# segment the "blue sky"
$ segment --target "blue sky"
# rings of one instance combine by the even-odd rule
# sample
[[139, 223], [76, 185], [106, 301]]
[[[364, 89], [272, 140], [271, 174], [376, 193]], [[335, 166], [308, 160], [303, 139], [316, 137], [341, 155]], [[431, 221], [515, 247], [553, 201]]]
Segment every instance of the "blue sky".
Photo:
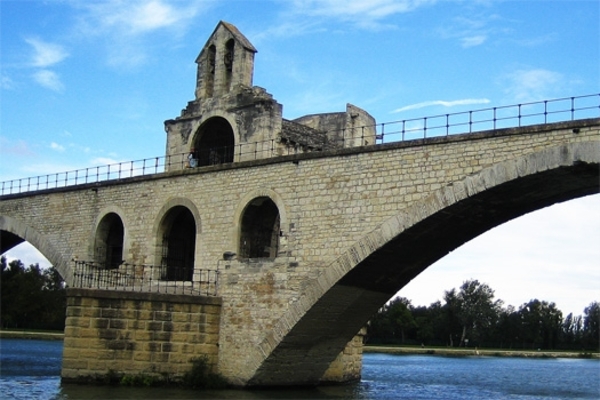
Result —
[[[313, 113], [343, 111], [348, 102], [365, 109], [381, 122], [549, 99], [600, 93], [600, 5], [597, 1], [319, 0], [285, 1], [250, 0], [224, 1], [113, 0], [107, 1], [41, 1], [1, 0], [0, 5], [1, 98], [0, 133], [0, 181], [163, 155], [165, 146], [164, 120], [176, 117], [194, 95], [196, 67], [195, 58], [220, 19], [236, 25], [257, 49], [254, 84], [265, 88], [283, 105], [284, 117], [290, 119]], [[464, 246], [436, 264], [400, 293], [425, 306], [472, 277], [491, 285], [498, 297], [516, 306], [534, 298], [556, 302], [563, 312], [580, 314], [592, 300], [600, 300], [600, 200], [598, 195], [539, 212], [502, 226]], [[29, 257], [30, 252], [22, 249], [9, 256]], [[498, 242], [506, 244], [500, 252], [494, 252]]]

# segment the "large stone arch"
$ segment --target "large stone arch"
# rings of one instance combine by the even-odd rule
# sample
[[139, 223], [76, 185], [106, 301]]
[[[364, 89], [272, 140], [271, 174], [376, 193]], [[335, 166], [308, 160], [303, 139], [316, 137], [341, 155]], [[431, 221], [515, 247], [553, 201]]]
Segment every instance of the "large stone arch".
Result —
[[[248, 380], [248, 385], [316, 384], [331, 363], [351, 339], [374, 313], [399, 290], [430, 265], [461, 245], [494, 227], [532, 211], [557, 203], [600, 192], [600, 141], [578, 142], [547, 149], [494, 165], [434, 192], [425, 199], [411, 205], [364, 236], [324, 269], [322, 273], [291, 306], [291, 310], [266, 335], [256, 351], [268, 355]], [[293, 366], [285, 360], [294, 360]]]
[[194, 152], [198, 161], [197, 167], [233, 162], [235, 157], [235, 149], [237, 136], [234, 127], [228, 119], [220, 115], [206, 118], [199, 126], [194, 134], [192, 141], [192, 146], [195, 150]]
[[68, 259], [64, 259], [63, 252], [59, 251], [53, 243], [47, 239], [47, 236], [42, 234], [32, 227], [20, 220], [7, 216], [0, 216], [0, 231], [7, 232], [20, 238], [30, 243], [41, 253], [46, 257], [59, 273], [63, 279], [68, 285], [72, 283], [73, 276], [73, 272]]

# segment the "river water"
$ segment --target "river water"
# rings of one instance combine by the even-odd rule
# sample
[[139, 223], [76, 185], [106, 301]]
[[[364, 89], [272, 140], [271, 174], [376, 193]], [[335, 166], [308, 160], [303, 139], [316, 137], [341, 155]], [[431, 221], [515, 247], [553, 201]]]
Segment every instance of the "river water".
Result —
[[465, 399], [600, 399], [600, 361], [581, 359], [542, 359], [475, 357], [454, 357], [376, 354], [364, 354], [362, 380], [353, 384], [298, 390], [253, 390], [195, 391], [172, 388], [142, 388], [102, 386], [60, 385], [60, 375], [62, 352], [62, 341], [0, 339], [0, 399], [38, 399], [42, 400], [109, 399], [283, 399], [444, 399], [452, 400]]

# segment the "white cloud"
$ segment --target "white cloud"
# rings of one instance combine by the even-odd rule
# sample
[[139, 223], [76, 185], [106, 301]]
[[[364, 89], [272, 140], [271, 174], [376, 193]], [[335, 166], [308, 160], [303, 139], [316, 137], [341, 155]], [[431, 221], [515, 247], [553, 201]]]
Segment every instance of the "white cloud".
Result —
[[43, 69], [34, 73], [33, 76], [34, 80], [39, 84], [44, 87], [52, 90], [57, 92], [61, 92], [64, 90], [64, 86], [61, 81], [57, 73], [53, 71], [45, 69]]
[[106, 41], [107, 63], [114, 67], [124, 67], [131, 68], [144, 64], [148, 58], [148, 47], [159, 42], [148, 43], [148, 36], [158, 32], [167, 32], [175, 36], [181, 36], [194, 20], [203, 8], [207, 8], [214, 2], [210, 0], [196, 0], [188, 2], [160, 0], [110, 0], [102, 2], [76, 2], [72, 5], [82, 11], [78, 16], [77, 34], [81, 35], [86, 38], [100, 38]]
[[348, 21], [363, 27], [370, 28], [380, 27], [380, 21], [388, 17], [396, 14], [409, 12], [421, 7], [429, 5], [437, 2], [437, 0], [295, 0], [293, 3], [295, 13], [310, 16], [316, 16], [339, 19], [343, 21]]
[[557, 72], [539, 68], [537, 69], [525, 69], [517, 70], [509, 74], [505, 77], [503, 85], [507, 88], [503, 91], [511, 97], [512, 101], [521, 102], [527, 102], [536, 101], [551, 97], [550, 93], [554, 92], [563, 79], [563, 75]]
[[475, 36], [471, 36], [462, 38], [461, 41], [462, 47], [467, 48], [477, 46], [482, 44], [487, 40], [487, 36], [485, 35], [477, 35]]
[[448, 22], [444, 21], [436, 31], [439, 36], [443, 39], [457, 40], [462, 48], [469, 48], [479, 46], [487, 42], [492, 38], [496, 38], [501, 34], [505, 34], [511, 30], [506, 26], [510, 24], [497, 14], [487, 14], [478, 9], [477, 14], [469, 15], [463, 15], [453, 18]]
[[24, 40], [33, 47], [34, 52], [32, 56], [31, 63], [32, 66], [41, 68], [45, 68], [59, 63], [69, 56], [62, 46], [56, 44], [50, 43], [34, 38], [29, 38]]
[[90, 161], [91, 165], [98, 166], [103, 166], [108, 165], [117, 164], [122, 161], [119, 161], [111, 158], [105, 157], [96, 157]]
[[180, 28], [186, 26], [198, 13], [201, 7], [211, 3], [206, 1], [183, 2], [159, 0], [139, 0], [133, 1], [113, 0], [100, 3], [93, 2], [91, 3], [77, 4], [87, 12], [82, 18], [83, 25], [88, 33], [93, 32], [97, 34], [114, 33], [132, 35], [138, 35], [166, 28]]
[[61, 145], [54, 142], [53, 141], [50, 145], [50, 147], [51, 149], [59, 152], [63, 152], [65, 151], [65, 147]]
[[485, 104], [490, 103], [489, 99], [481, 98], [483, 99], [464, 99], [449, 101], [439, 100], [422, 102], [406, 106], [393, 110], [392, 113], [396, 113], [428, 107], [433, 106], [453, 107], [458, 106], [480, 104]]

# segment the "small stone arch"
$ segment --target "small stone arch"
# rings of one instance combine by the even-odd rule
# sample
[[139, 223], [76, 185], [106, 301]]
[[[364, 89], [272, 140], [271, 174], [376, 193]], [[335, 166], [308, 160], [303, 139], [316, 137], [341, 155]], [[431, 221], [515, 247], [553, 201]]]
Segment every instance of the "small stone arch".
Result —
[[73, 272], [68, 259], [64, 257], [62, 252], [58, 250], [52, 242], [48, 241], [44, 235], [32, 227], [20, 220], [7, 216], [0, 216], [0, 231], [5, 231], [17, 236], [28, 242], [44, 255], [56, 269], [67, 284], [68, 285], [72, 284]]
[[156, 251], [155, 256], [156, 262], [161, 268], [161, 275], [159, 279], [173, 281], [192, 281], [197, 257], [198, 238], [200, 231], [200, 220], [198, 211], [194, 204], [187, 199], [177, 198], [169, 201], [163, 207], [155, 224], [156, 242]]
[[93, 243], [93, 249], [94, 261], [108, 269], [117, 269], [121, 263], [125, 261], [125, 226], [121, 217], [122, 213], [115, 211], [110, 211], [103, 214], [96, 225]]
[[197, 160], [197, 166], [204, 166], [234, 162], [235, 136], [232, 125], [225, 117], [215, 116], [209, 118], [202, 123], [195, 133], [192, 143], [192, 147], [194, 156]]
[[234, 247], [239, 257], [243, 259], [254, 258], [266, 258], [273, 259], [288, 252], [287, 243], [287, 238], [289, 226], [283, 201], [277, 193], [268, 189], [254, 191], [244, 196], [236, 211], [234, 223]]

